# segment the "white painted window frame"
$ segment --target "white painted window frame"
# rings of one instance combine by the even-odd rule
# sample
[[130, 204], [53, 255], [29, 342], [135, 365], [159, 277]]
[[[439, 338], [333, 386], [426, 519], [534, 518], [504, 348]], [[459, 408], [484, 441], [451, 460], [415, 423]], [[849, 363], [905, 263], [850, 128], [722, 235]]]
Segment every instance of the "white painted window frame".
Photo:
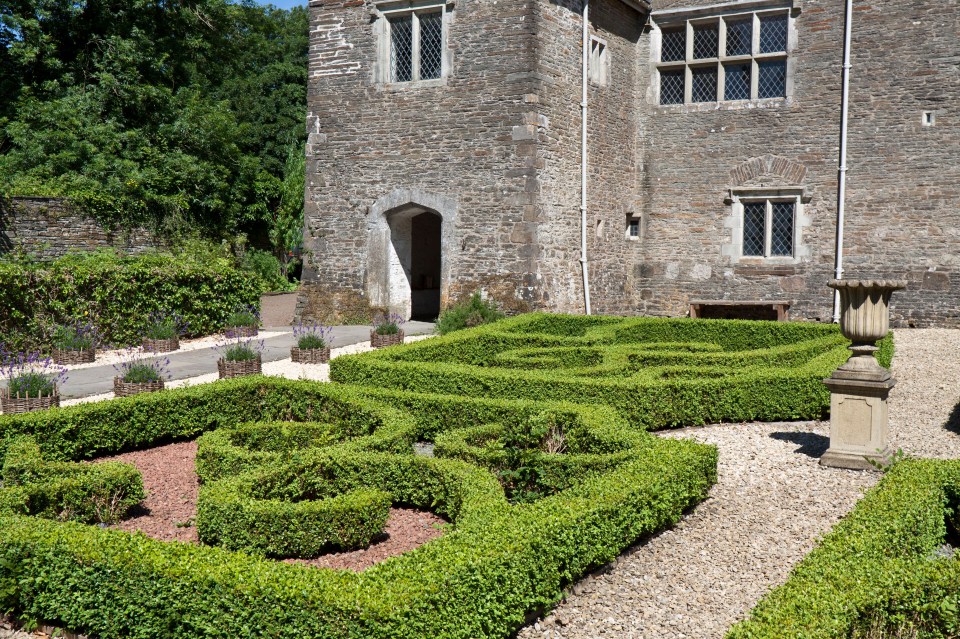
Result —
[[[677, 10], [654, 11], [651, 15], [651, 80], [650, 103], [664, 109], [715, 108], [722, 106], [732, 108], [793, 102], [794, 93], [795, 51], [797, 43], [795, 19], [798, 11], [790, 2], [750, 2], [728, 3]], [[787, 42], [785, 52], [759, 53], [760, 18], [783, 13], [787, 18]], [[782, 60], [786, 62], [785, 96], [758, 98], [759, 63]], [[751, 66], [750, 98], [738, 100], [725, 100], [725, 64], [743, 64], [749, 62]], [[726, 56], [726, 23], [742, 20], [749, 17], [752, 21], [751, 51], [750, 55]], [[693, 57], [693, 31], [696, 24], [718, 23], [718, 57], [699, 59]], [[692, 102], [692, 77], [694, 68], [712, 67], [716, 68], [717, 78], [716, 101]], [[660, 74], [662, 70], [684, 70], [684, 99], [682, 104], [660, 104]], [[662, 32], [680, 27], [685, 31], [685, 60], [661, 63]]]
[[[433, 86], [445, 84], [451, 68], [451, 54], [449, 44], [450, 27], [453, 17], [453, 4], [446, 0], [385, 0], [375, 3], [375, 13], [376, 19], [374, 26], [378, 47], [373, 79], [376, 84], [400, 88]], [[423, 80], [419, 78], [420, 66], [420, 15], [429, 13], [441, 13], [441, 69], [440, 78]], [[408, 81], [394, 81], [391, 75], [391, 52], [392, 36], [391, 19], [401, 18], [409, 15], [412, 19], [412, 53], [412, 79]]]

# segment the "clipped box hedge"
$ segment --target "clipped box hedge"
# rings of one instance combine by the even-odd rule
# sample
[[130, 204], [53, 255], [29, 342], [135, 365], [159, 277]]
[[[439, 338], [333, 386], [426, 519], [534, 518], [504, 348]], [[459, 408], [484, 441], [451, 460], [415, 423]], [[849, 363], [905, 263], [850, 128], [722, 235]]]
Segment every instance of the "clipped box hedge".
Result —
[[187, 323], [188, 335], [205, 335], [219, 331], [235, 307], [251, 305], [260, 308], [259, 286], [249, 275], [224, 263], [189, 261], [159, 254], [134, 257], [121, 257], [97, 253], [87, 256], [69, 256], [48, 263], [33, 265], [0, 263], [0, 339], [10, 351], [31, 350], [50, 351], [52, 325], [78, 321], [96, 324], [105, 343], [119, 345], [140, 344], [151, 315], [157, 311], [176, 311]]
[[28, 515], [50, 519], [75, 521], [85, 523], [113, 523], [121, 518], [145, 497], [141, 474], [134, 466], [118, 462], [106, 462], [95, 464], [83, 464], [67, 462], [51, 462], [43, 459], [38, 446], [31, 436], [17, 436], [9, 443], [2, 470], [2, 485], [0, 489], [0, 513]]
[[[340, 494], [372, 488], [389, 492], [393, 503], [429, 508], [449, 518], [454, 526], [443, 537], [359, 573], [306, 568], [219, 548], [162, 542], [109, 529], [21, 516], [0, 516], [0, 607], [100, 637], [189, 638], [252, 636], [330, 638], [509, 637], [531, 613], [556, 603], [563, 587], [594, 567], [608, 562], [637, 540], [677, 521], [684, 511], [703, 499], [716, 477], [716, 448], [689, 441], [666, 440], [636, 431], [609, 407], [523, 400], [498, 400], [260, 378], [242, 379], [30, 415], [0, 417], [0, 437], [32, 433], [46, 454], [56, 459], [78, 459], [190, 437], [220, 428], [247, 434], [212, 442], [215, 448], [244, 448], [250, 453], [286, 451], [260, 464], [217, 466], [222, 476], [202, 489], [246, 482], [251, 495], [276, 488], [278, 497], [296, 476], [305, 494]], [[511, 505], [495, 476], [464, 459], [414, 456], [412, 443], [456, 430], [493, 424], [508, 430], [544, 415], [561, 421], [575, 454], [615, 456], [614, 463], [578, 478], [565, 489], [530, 503]], [[249, 421], [330, 424], [338, 429], [338, 444], [315, 446], [321, 440], [293, 435], [290, 426], [253, 435]]]
[[960, 504], [960, 460], [911, 460], [899, 462], [793, 571], [787, 582], [764, 597], [747, 619], [732, 628], [726, 639], [832, 639], [838, 637], [902, 637], [941, 638], [956, 637], [960, 631], [960, 560], [937, 552], [947, 537], [948, 521], [955, 532], [957, 509]]
[[[633, 424], [648, 429], [732, 421], [811, 419], [822, 418], [829, 407], [829, 392], [821, 381], [848, 358], [847, 342], [833, 325], [725, 320], [591, 317], [531, 314], [425, 341], [406, 348], [338, 358], [331, 362], [331, 378], [338, 382], [443, 394], [565, 401], [613, 406]], [[889, 365], [893, 344], [889, 338], [882, 343], [879, 358], [882, 365]]]

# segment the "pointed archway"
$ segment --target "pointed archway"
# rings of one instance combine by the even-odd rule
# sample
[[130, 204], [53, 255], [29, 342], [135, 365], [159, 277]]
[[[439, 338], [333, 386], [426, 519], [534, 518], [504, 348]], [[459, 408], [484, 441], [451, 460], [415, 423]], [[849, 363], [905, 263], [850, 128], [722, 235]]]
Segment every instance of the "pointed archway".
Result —
[[371, 208], [367, 280], [371, 306], [399, 314], [405, 319], [434, 320], [439, 313], [448, 288], [456, 206], [455, 200], [415, 190], [400, 189], [382, 198]]

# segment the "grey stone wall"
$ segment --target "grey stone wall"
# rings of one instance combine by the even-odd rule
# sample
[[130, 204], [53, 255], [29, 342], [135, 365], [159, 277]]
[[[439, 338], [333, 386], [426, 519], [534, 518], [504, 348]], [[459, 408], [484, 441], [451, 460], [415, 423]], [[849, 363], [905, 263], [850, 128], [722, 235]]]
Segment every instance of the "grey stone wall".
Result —
[[[383, 262], [384, 219], [391, 211], [376, 203], [445, 202], [442, 297], [445, 303], [481, 287], [511, 310], [583, 311], [580, 263], [580, 3], [576, 0], [458, 0], [450, 6], [450, 76], [429, 86], [376, 84], [375, 6], [356, 0], [313, 0], [312, 8], [305, 283], [299, 311], [307, 317], [364, 316], [370, 312]], [[589, 89], [589, 247], [594, 312], [684, 316], [692, 299], [792, 301], [792, 318], [828, 321], [831, 314], [835, 229], [843, 4], [829, 0], [794, 0], [796, 35], [791, 98], [762, 103], [661, 107], [653, 102], [651, 35], [645, 16], [617, 0], [592, 0], [591, 33], [606, 40], [612, 81]], [[954, 52], [960, 21], [957, 0], [874, 4], [858, 0], [855, 9], [845, 256], [846, 276], [907, 277], [910, 287], [894, 296], [894, 324], [960, 326], [960, 137], [957, 132], [958, 67]], [[728, 198], [733, 187], [793, 187], [803, 192], [801, 248], [792, 264], [731, 257], [737, 232]], [[703, 0], [660, 0], [653, 9], [704, 6]], [[641, 238], [632, 240], [624, 236], [628, 215], [640, 220]], [[921, 126], [923, 111], [935, 113], [935, 126]]]
[[92, 218], [74, 210], [62, 199], [17, 197], [6, 200], [0, 199], [0, 254], [15, 250], [21, 250], [40, 260], [52, 259], [62, 256], [69, 252], [86, 251], [110, 247], [135, 255], [158, 245], [155, 238], [145, 230], [115, 232], [105, 228]]
[[[690, 299], [763, 299], [795, 301], [792, 318], [830, 321], [832, 296], [825, 283], [832, 277], [834, 255], [843, 21], [843, 2], [804, 0], [796, 17], [797, 37], [793, 101], [760, 108], [689, 110], [659, 107], [644, 101], [637, 110], [649, 133], [644, 140], [649, 187], [642, 189], [649, 218], [640, 258], [632, 265], [632, 284], [650, 299], [635, 301], [637, 312], [661, 315], [684, 315]], [[845, 237], [845, 276], [907, 277], [910, 288], [894, 295], [893, 316], [895, 324], [960, 326], [960, 282], [956, 273], [960, 257], [960, 144], [957, 127], [958, 61], [946, 52], [955, 50], [958, 30], [958, 3], [926, 0], [904, 3], [855, 2], [854, 11]], [[804, 211], [811, 220], [801, 239], [811, 253], [795, 265], [783, 267], [732, 262], [722, 254], [722, 244], [731, 242], [730, 229], [723, 226], [730, 207], [723, 201], [728, 189], [748, 177], [756, 183], [797, 183], [811, 194]], [[765, 169], [749, 177], [739, 172], [771, 155], [804, 168], [802, 180]], [[921, 112], [935, 111], [935, 127], [921, 127]], [[705, 4], [699, 0], [688, 0], [686, 6]]]

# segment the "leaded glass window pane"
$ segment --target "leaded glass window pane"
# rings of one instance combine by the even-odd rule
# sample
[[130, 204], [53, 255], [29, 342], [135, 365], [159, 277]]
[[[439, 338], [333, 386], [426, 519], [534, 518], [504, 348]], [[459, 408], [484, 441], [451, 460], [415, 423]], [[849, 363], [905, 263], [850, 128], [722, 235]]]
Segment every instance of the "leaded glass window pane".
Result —
[[390, 61], [391, 81], [396, 82], [412, 81], [412, 16], [408, 15], [390, 20], [391, 40]]
[[711, 23], [705, 24], [694, 25], [693, 30], [693, 57], [697, 59], [714, 58], [718, 57], [719, 36], [718, 23]]
[[794, 202], [773, 202], [772, 208], [771, 256], [793, 256], [794, 216]]
[[682, 104], [684, 101], [684, 69], [677, 70], [660, 71], [660, 104], [664, 105], [671, 104]]
[[750, 55], [752, 51], [753, 20], [749, 18], [744, 20], [730, 21], [726, 22], [726, 56]]
[[686, 30], [682, 28], [680, 29], [666, 30], [662, 31], [661, 58], [661, 62], [683, 61], [686, 57]]
[[763, 257], [765, 236], [764, 225], [766, 204], [761, 202], [759, 203], [744, 203], [743, 245], [743, 255]]
[[787, 44], [787, 14], [775, 14], [777, 15], [763, 16], [760, 19], [760, 35], [759, 52], [764, 53], [785, 52]]
[[441, 78], [442, 42], [442, 13], [432, 13], [418, 14], [420, 25], [420, 80]]
[[725, 100], [745, 100], [750, 98], [751, 78], [751, 64], [742, 64], [724, 65], [725, 76], [724, 97]]
[[766, 61], [758, 63], [758, 98], [786, 97], [786, 60], [780, 60], [778, 61]]
[[717, 70], [715, 66], [714, 67], [698, 68], [692, 69], [692, 81], [691, 102], [711, 102], [717, 100]]

